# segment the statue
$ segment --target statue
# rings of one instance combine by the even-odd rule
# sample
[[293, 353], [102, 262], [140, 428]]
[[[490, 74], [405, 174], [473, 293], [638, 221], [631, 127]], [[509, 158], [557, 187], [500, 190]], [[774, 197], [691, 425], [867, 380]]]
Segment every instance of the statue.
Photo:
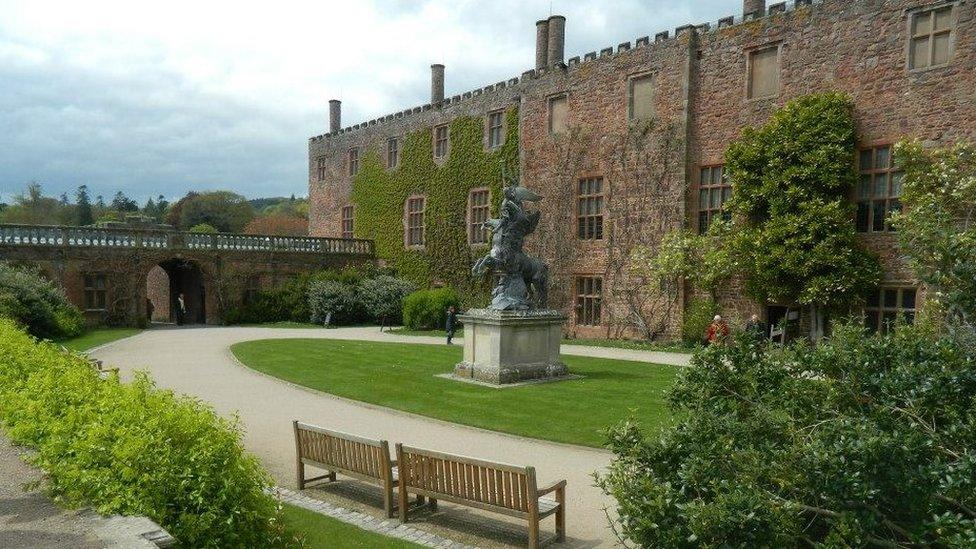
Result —
[[491, 248], [488, 254], [476, 262], [472, 269], [473, 276], [480, 277], [490, 272], [500, 273], [500, 279], [493, 291], [493, 298], [488, 310], [519, 310], [544, 309], [547, 305], [548, 266], [541, 259], [528, 257], [522, 250], [525, 236], [533, 232], [539, 223], [540, 211], [527, 211], [523, 204], [527, 202], [538, 202], [543, 198], [529, 189], [520, 185], [515, 178], [509, 178], [503, 168], [503, 177], [508, 184], [504, 189], [499, 219], [485, 220], [484, 227], [492, 231]]

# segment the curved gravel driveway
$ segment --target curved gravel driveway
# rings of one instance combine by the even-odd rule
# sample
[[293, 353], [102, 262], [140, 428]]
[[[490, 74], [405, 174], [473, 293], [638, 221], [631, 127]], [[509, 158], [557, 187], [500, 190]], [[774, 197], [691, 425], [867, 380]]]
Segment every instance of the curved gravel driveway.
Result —
[[[302, 329], [246, 327], [155, 328], [94, 350], [88, 354], [120, 368], [123, 378], [129, 378], [134, 370], [149, 370], [159, 386], [198, 397], [212, 404], [222, 414], [238, 413], [244, 427], [246, 447], [260, 459], [280, 484], [294, 488], [294, 443], [290, 421], [299, 419], [334, 429], [442, 451], [537, 467], [540, 483], [563, 478], [568, 479], [567, 547], [614, 546], [603, 509], [613, 503], [593, 485], [592, 473], [606, 467], [611, 454], [597, 449], [533, 440], [457, 425], [309, 391], [241, 367], [228, 349], [232, 344], [248, 340], [278, 338], [328, 338], [441, 344], [441, 339], [380, 333], [376, 328]], [[685, 365], [688, 359], [686, 355], [592, 347], [564, 346], [563, 353]], [[551, 531], [551, 520], [543, 524], [544, 531]]]

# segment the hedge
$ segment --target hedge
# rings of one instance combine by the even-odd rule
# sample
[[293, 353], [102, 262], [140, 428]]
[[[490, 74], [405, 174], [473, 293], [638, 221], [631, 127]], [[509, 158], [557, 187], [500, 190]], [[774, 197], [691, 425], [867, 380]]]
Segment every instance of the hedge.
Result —
[[421, 290], [408, 295], [403, 301], [403, 319], [406, 326], [411, 329], [437, 329], [444, 328], [446, 320], [446, 310], [453, 305], [460, 310], [460, 299], [456, 291], [449, 288]]
[[0, 316], [12, 319], [37, 337], [57, 339], [80, 335], [84, 330], [84, 318], [80, 311], [68, 300], [63, 291], [31, 268], [23, 267], [16, 267], [0, 262]]
[[37, 449], [31, 461], [48, 473], [51, 493], [69, 506], [91, 506], [104, 514], [146, 515], [168, 530], [186, 547], [264, 547], [284, 544], [277, 500], [266, 491], [273, 486], [272, 479], [242, 446], [242, 432], [237, 420], [226, 420], [198, 400], [157, 389], [146, 373], [138, 374], [132, 384], [123, 384], [115, 377], [103, 381], [83, 357], [65, 353], [52, 343], [37, 341], [8, 320], [0, 319], [0, 418], [13, 442]]

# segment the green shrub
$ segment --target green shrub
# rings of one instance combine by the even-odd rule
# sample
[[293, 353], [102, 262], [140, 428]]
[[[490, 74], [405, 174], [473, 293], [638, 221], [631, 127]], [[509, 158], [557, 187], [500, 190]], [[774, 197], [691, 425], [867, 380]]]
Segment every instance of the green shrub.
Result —
[[404, 298], [416, 290], [416, 286], [410, 281], [387, 275], [382, 275], [374, 278], [363, 280], [358, 287], [359, 297], [366, 314], [371, 320], [378, 321], [385, 317], [388, 324], [399, 324], [402, 319], [402, 311]]
[[706, 331], [719, 309], [714, 300], [710, 298], [695, 298], [689, 305], [685, 312], [682, 327], [682, 336], [684, 340], [689, 343], [701, 343], [705, 337]]
[[310, 284], [316, 281], [334, 280], [354, 285], [359, 283], [371, 271], [348, 267], [341, 271], [333, 270], [325, 270], [312, 273], [302, 274], [274, 288], [261, 290], [248, 302], [225, 313], [223, 321], [227, 324], [258, 324], [280, 322], [309, 322], [312, 317], [308, 296]]
[[403, 316], [404, 324], [411, 329], [436, 329], [441, 328], [445, 325], [447, 308], [452, 305], [460, 309], [460, 298], [454, 290], [449, 288], [419, 290], [407, 296], [403, 302]]
[[121, 384], [117, 377], [102, 381], [84, 358], [61, 352], [54, 344], [37, 342], [8, 321], [0, 320], [0, 417], [13, 441], [36, 448], [35, 464], [47, 471], [52, 493], [69, 505], [90, 505], [107, 514], [146, 515], [166, 528], [186, 547], [268, 547], [281, 543], [277, 501], [266, 491], [274, 484], [255, 458], [244, 452], [241, 441], [242, 433], [237, 420], [225, 420], [200, 401], [155, 388], [146, 374], [139, 374], [132, 384]]
[[207, 234], [217, 234], [218, 230], [213, 226], [209, 224], [205, 223], [200, 223], [189, 228], [188, 232], [194, 233]]
[[31, 268], [19, 268], [0, 262], [0, 317], [7, 317], [26, 327], [29, 333], [38, 337], [57, 339], [79, 335], [84, 331], [85, 325], [83, 314], [69, 302], [63, 291]]
[[633, 546], [650, 547], [976, 547], [976, 458], [976, 363], [973, 352], [976, 336], [961, 329], [942, 337], [915, 327], [899, 327], [893, 335], [867, 337], [859, 327], [836, 328], [830, 342], [784, 349], [762, 347], [743, 338], [728, 346], [714, 346], [697, 353], [690, 368], [683, 369], [668, 398], [678, 423], [663, 432], [647, 436], [632, 422], [610, 432], [609, 446], [616, 456], [599, 484], [618, 501], [619, 530]]
[[308, 291], [308, 300], [311, 313], [311, 319], [313, 323], [324, 323], [327, 317], [332, 325], [337, 325], [354, 323], [362, 320], [365, 316], [362, 302], [358, 298], [356, 286], [336, 280], [320, 280], [310, 284]]

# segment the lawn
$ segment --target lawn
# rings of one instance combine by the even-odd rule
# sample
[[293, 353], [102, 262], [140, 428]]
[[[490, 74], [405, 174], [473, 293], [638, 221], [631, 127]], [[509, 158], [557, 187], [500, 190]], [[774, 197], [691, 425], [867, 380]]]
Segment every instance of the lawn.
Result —
[[58, 341], [57, 342], [70, 350], [79, 351], [85, 351], [111, 342], [120, 339], [132, 336], [142, 331], [136, 328], [96, 328], [76, 337]]
[[[686, 353], [694, 352], [696, 345], [680, 342], [653, 342], [636, 340], [614, 339], [595, 339], [563, 338], [562, 345], [577, 345], [652, 351]], [[407, 336], [424, 336], [445, 338], [447, 333], [443, 330], [415, 330], [404, 327], [391, 329], [390, 333]], [[464, 334], [463, 327], [454, 334], [458, 338], [463, 338]]]
[[[677, 367], [586, 357], [562, 356], [571, 371], [585, 377], [575, 380], [502, 389], [495, 389], [439, 378], [435, 374], [449, 373], [462, 357], [462, 348], [449, 346], [317, 339], [278, 339], [242, 342], [231, 347], [236, 357], [249, 367], [294, 383], [340, 396], [411, 412], [452, 422], [535, 438], [599, 447], [604, 441], [603, 429], [627, 418], [633, 410], [638, 420], [649, 429], [657, 429], [671, 420], [664, 395], [676, 378]], [[306, 418], [309, 422], [324, 421], [328, 418]]]
[[309, 549], [330, 548], [410, 549], [421, 547], [406, 541], [392, 538], [364, 530], [333, 518], [292, 505], [283, 504], [283, 523], [290, 536], [295, 536], [304, 542], [302, 546]]

